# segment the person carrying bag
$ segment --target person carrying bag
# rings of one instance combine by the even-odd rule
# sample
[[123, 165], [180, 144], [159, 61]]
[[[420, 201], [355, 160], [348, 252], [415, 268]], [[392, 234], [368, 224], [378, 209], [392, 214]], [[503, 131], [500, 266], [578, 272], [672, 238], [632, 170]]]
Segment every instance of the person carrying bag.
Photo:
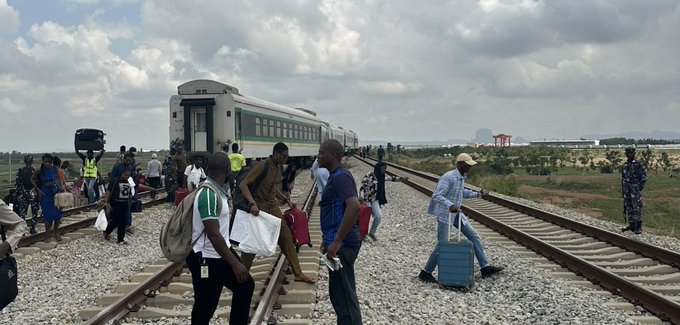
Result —
[[18, 285], [17, 264], [15, 258], [9, 254], [16, 249], [20, 238], [27, 233], [27, 227], [25, 222], [10, 208], [6, 205], [4, 201], [0, 200], [0, 233], [2, 241], [0, 244], [0, 311], [13, 301], [18, 294]]

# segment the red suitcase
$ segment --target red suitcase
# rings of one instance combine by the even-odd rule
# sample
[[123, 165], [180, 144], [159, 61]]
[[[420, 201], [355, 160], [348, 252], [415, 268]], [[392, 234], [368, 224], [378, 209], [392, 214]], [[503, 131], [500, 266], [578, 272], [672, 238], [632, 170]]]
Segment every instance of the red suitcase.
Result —
[[297, 249], [299, 252], [299, 247], [306, 244], [310, 247], [312, 247], [308, 224], [308, 218], [307, 213], [297, 208], [293, 208], [285, 211], [284, 214], [284, 218], [290, 230]]
[[178, 188], [175, 192], [175, 198], [174, 205], [177, 206], [178, 206], [181, 201], [189, 194], [189, 192], [187, 188]]
[[364, 240], [367, 234], [369, 229], [370, 219], [372, 212], [371, 208], [365, 204], [361, 204], [360, 210], [359, 221], [359, 228], [360, 236], [361, 240]]

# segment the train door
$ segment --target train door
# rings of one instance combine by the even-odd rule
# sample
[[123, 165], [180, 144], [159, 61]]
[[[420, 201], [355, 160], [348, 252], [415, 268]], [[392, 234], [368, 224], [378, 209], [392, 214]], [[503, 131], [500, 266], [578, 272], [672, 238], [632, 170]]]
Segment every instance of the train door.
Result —
[[213, 98], [205, 98], [203, 99], [183, 99], [179, 106], [183, 106], [184, 116], [184, 143], [186, 151], [205, 151], [212, 152], [214, 148], [214, 112], [215, 102]]
[[205, 107], [194, 107], [192, 110], [191, 122], [192, 128], [192, 151], [207, 151], [207, 113]]

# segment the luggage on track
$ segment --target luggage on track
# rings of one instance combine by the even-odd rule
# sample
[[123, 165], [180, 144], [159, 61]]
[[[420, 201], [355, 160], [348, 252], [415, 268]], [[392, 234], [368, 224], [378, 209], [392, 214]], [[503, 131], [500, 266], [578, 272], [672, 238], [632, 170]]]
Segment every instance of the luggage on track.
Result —
[[62, 192], [60, 193], [56, 193], [54, 199], [55, 206], [60, 209], [62, 209], [71, 208], [75, 206], [75, 198], [73, 193], [67, 192]]
[[361, 240], [364, 240], [368, 232], [370, 223], [371, 213], [372, 215], [372, 210], [369, 206], [365, 204], [361, 204], [360, 208], [359, 223], [359, 231]]
[[94, 129], [85, 128], [76, 130], [74, 144], [76, 150], [93, 150], [98, 151], [103, 149], [105, 144], [104, 135], [105, 135], [102, 130]]
[[178, 188], [175, 192], [175, 194], [174, 205], [177, 206], [186, 198], [189, 193], [188, 189], [186, 188]]
[[301, 246], [305, 244], [312, 248], [312, 245], [309, 230], [309, 219], [307, 213], [297, 208], [292, 208], [294, 209], [289, 209], [284, 212], [284, 218], [290, 230], [298, 252]]
[[461, 227], [462, 217], [458, 214], [458, 235], [457, 242], [451, 242], [451, 223], [452, 215], [450, 212], [449, 217], [447, 241], [438, 241], [438, 250], [439, 254], [438, 267], [438, 282], [441, 287], [446, 288], [470, 290], [474, 284], [474, 250], [472, 242], [464, 238], [461, 241]]

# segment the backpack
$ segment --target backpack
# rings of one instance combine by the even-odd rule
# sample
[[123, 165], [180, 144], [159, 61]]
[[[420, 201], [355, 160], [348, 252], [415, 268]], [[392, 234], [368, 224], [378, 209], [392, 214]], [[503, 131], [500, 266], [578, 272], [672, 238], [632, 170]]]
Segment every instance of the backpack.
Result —
[[[250, 205], [244, 196], [240, 189], [240, 184], [247, 176], [252, 169], [253, 168], [247, 167], [243, 167], [239, 172], [236, 177], [235, 182], [236, 186], [232, 198], [233, 202], [234, 212], [238, 209], [248, 212], [250, 211]], [[264, 166], [264, 170], [262, 174], [256, 179], [255, 183], [250, 185], [249, 188], [252, 196], [254, 191], [258, 188], [263, 179], [267, 177], [268, 171], [268, 161], [265, 161]]]
[[20, 169], [19, 170], [19, 179], [23, 188], [29, 189], [33, 188], [32, 179], [33, 174], [34, 172], [33, 168], [29, 167], [24, 167]]
[[[173, 262], [179, 262], [184, 261], [191, 251], [196, 242], [200, 236], [196, 240], [192, 242], [193, 226], [193, 209], [196, 196], [200, 188], [205, 187], [219, 193], [220, 189], [208, 182], [202, 182], [196, 190], [191, 192], [175, 209], [173, 213], [161, 230], [160, 235], [160, 246], [164, 256], [169, 260]], [[218, 212], [222, 210], [222, 200], [218, 200], [217, 207]]]

